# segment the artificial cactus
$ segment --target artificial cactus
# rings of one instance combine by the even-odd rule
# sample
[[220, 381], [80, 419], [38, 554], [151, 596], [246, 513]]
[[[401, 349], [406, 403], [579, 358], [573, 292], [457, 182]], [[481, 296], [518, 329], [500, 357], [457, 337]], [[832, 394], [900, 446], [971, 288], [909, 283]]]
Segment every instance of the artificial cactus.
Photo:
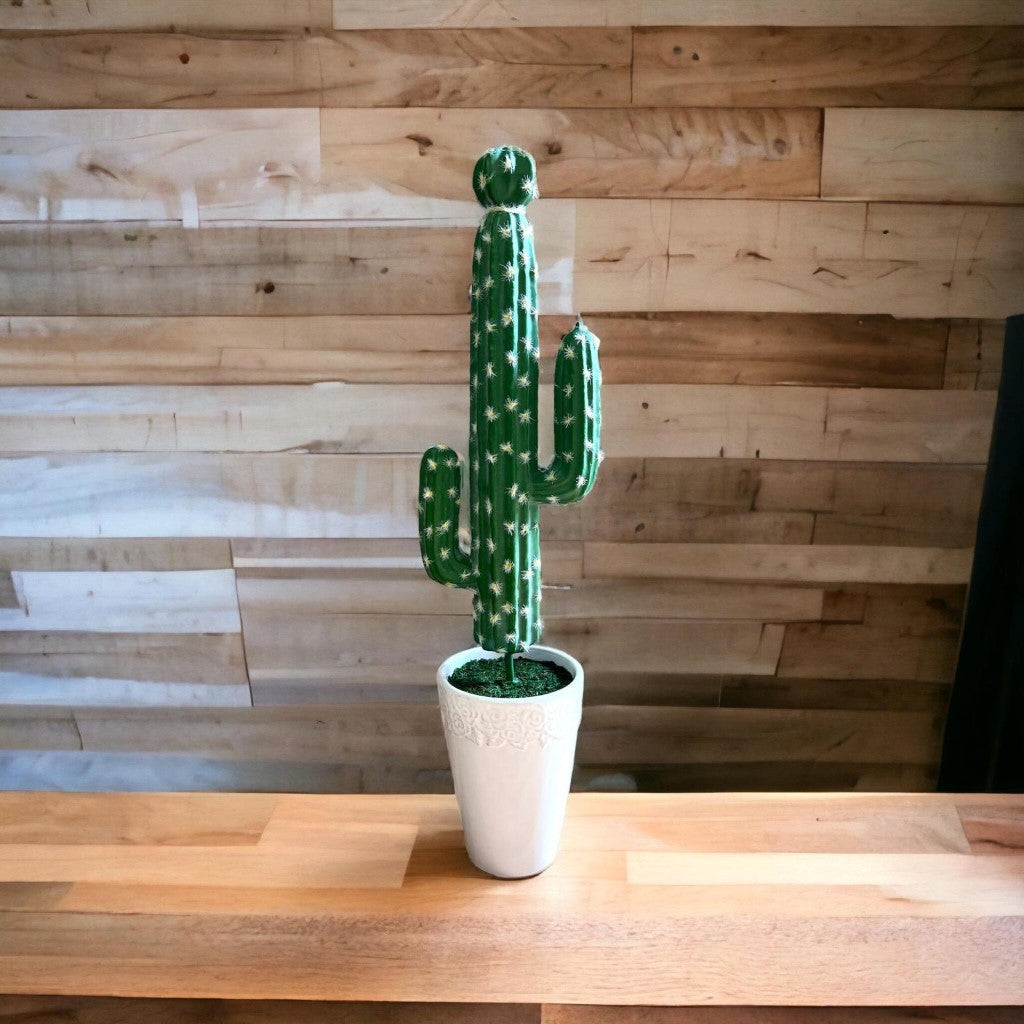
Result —
[[[484, 649], [505, 654], [511, 677], [513, 654], [535, 644], [542, 634], [539, 532], [539, 505], [578, 502], [593, 488], [600, 459], [600, 374], [597, 339], [580, 320], [563, 338], [556, 359], [554, 389], [554, 456], [547, 466], [538, 465], [537, 424], [539, 350], [536, 261], [531, 227], [524, 209], [538, 195], [534, 159], [515, 147], [500, 147], [486, 152], [475, 164], [473, 184], [475, 194], [486, 210], [474, 242], [470, 326], [470, 423], [468, 467], [448, 446], [437, 445], [426, 451], [421, 462], [418, 502], [421, 555], [428, 575], [439, 583], [474, 590], [474, 639]], [[470, 551], [462, 550], [457, 533], [468, 468], [471, 538]]]

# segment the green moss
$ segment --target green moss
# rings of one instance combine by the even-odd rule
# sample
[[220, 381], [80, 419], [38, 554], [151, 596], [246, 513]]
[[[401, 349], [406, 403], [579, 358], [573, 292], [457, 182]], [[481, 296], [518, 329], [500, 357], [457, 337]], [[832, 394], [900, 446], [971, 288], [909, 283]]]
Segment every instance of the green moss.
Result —
[[489, 697], [508, 698], [532, 697], [545, 695], [565, 687], [572, 681], [573, 676], [566, 668], [549, 661], [536, 661], [525, 658], [515, 658], [516, 683], [509, 685], [506, 680], [504, 658], [478, 659], [467, 662], [455, 670], [449, 678], [451, 685], [470, 694]]

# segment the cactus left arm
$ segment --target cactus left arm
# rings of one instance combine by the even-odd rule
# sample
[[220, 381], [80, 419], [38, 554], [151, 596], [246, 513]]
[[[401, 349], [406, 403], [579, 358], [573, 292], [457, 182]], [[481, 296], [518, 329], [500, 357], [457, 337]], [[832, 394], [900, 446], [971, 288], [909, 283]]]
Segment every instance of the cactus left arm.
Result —
[[446, 446], [436, 445], [426, 451], [421, 461], [419, 493], [417, 499], [421, 555], [428, 575], [436, 581], [452, 587], [473, 588], [473, 567], [470, 555], [462, 551], [458, 537], [459, 515], [463, 469], [455, 452]]
[[600, 392], [601, 377], [597, 350], [600, 341], [578, 319], [576, 325], [564, 336], [556, 359], [554, 391], [554, 426], [555, 454], [547, 467], [534, 465], [531, 472], [530, 498], [539, 503], [562, 504], [580, 501], [592, 489], [602, 457], [600, 450], [600, 429], [601, 425]]

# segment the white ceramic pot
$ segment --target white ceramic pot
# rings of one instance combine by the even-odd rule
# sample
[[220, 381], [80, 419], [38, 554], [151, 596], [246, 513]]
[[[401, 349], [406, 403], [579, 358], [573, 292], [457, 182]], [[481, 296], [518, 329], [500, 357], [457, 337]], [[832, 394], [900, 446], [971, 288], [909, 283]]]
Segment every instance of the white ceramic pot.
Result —
[[468, 854], [475, 866], [498, 878], [521, 878], [536, 875], [551, 865], [557, 853], [572, 775], [577, 734], [581, 717], [584, 674], [580, 663], [561, 650], [534, 645], [524, 656], [532, 660], [553, 662], [573, 672], [573, 680], [564, 688], [543, 696], [505, 699], [471, 695], [449, 684], [448, 677], [463, 664], [474, 659], [503, 657], [476, 646], [449, 657], [439, 668], [437, 678], [442, 719]]

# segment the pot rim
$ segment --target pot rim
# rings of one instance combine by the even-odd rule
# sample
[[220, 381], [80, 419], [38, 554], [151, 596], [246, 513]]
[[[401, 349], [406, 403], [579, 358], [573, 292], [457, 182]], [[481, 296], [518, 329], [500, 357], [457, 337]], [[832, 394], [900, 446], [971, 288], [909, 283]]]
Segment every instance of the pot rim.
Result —
[[[518, 697], [493, 697], [469, 693], [454, 686], [449, 682], [447, 666], [456, 659], [462, 658], [462, 663], [478, 658], [496, 660], [504, 656], [500, 653], [486, 650], [479, 646], [462, 650], [451, 655], [442, 662], [437, 671], [438, 684], [453, 693], [475, 701], [505, 705], [518, 705], [539, 704], [565, 698], [575, 689], [582, 689], [584, 670], [578, 660], [563, 650], [542, 645], [533, 645], [521, 654], [530, 660], [544, 660], [543, 655], [548, 654], [556, 655], [565, 661], [573, 674], [572, 680], [560, 689], [542, 695]], [[541, 657], [533, 657], [534, 653]]]

